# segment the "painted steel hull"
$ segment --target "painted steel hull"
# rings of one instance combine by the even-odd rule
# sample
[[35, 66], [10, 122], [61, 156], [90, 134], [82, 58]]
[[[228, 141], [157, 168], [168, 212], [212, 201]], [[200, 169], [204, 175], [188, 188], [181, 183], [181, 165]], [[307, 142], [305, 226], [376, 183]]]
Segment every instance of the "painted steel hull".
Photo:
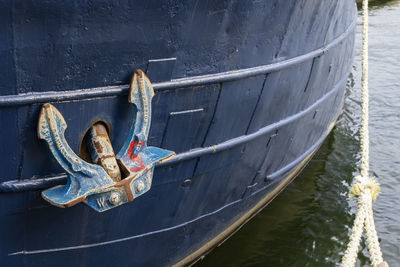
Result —
[[[226, 238], [264, 206], [292, 180], [318, 148], [332, 128], [341, 109], [347, 77], [352, 65], [356, 17], [355, 3], [347, 0], [264, 1], [226, 1], [135, 2], [129, 3], [106, 1], [101, 3], [60, 1], [48, 2], [2, 1], [0, 11], [4, 19], [0, 22], [0, 90], [0, 150], [1, 154], [0, 189], [0, 260], [6, 266], [157, 266], [189, 264]], [[127, 102], [128, 78], [136, 68], [143, 69], [154, 83], [155, 93], [149, 144], [175, 151], [178, 156], [156, 168], [151, 190], [132, 202], [100, 214], [81, 204], [65, 210], [52, 206], [41, 198], [40, 191], [53, 185], [65, 183], [66, 177], [62, 169], [52, 157], [45, 143], [38, 139], [36, 131], [40, 108], [43, 103], [51, 102], [62, 112], [68, 124], [66, 139], [78, 154], [82, 137], [93, 122], [99, 119], [110, 125], [113, 147], [117, 152], [126, 138], [135, 111]]]

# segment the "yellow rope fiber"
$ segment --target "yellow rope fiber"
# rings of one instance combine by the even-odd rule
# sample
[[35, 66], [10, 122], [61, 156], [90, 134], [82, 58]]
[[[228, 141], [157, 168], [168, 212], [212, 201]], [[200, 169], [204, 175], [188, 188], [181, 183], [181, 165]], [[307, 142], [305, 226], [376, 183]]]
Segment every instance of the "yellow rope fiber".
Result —
[[360, 242], [364, 227], [366, 235], [371, 264], [378, 267], [389, 266], [383, 260], [381, 251], [375, 227], [373, 215], [372, 204], [376, 199], [380, 190], [379, 184], [374, 177], [371, 177], [369, 173], [369, 149], [368, 110], [369, 99], [368, 86], [368, 0], [363, 0], [363, 34], [362, 57], [362, 108], [361, 131], [361, 164], [360, 171], [361, 175], [355, 178], [355, 181], [350, 191], [350, 197], [358, 196], [358, 209], [347, 248], [342, 260], [341, 267], [351, 267], [355, 265]]

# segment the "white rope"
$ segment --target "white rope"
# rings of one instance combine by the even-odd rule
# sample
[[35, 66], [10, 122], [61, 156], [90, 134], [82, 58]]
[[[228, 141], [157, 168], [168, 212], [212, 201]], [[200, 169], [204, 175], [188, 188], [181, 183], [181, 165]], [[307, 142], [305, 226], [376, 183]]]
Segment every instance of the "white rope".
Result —
[[363, 33], [362, 56], [362, 107], [361, 130], [361, 156], [360, 176], [356, 177], [355, 181], [350, 191], [350, 197], [358, 196], [358, 209], [352, 230], [349, 243], [341, 263], [341, 267], [351, 267], [355, 265], [360, 242], [363, 231], [363, 226], [365, 229], [367, 242], [372, 266], [389, 266], [383, 260], [374, 223], [372, 204], [376, 199], [380, 190], [379, 185], [375, 179], [369, 175], [369, 137], [368, 122], [369, 118], [368, 109], [369, 100], [368, 85], [368, 0], [363, 0]]

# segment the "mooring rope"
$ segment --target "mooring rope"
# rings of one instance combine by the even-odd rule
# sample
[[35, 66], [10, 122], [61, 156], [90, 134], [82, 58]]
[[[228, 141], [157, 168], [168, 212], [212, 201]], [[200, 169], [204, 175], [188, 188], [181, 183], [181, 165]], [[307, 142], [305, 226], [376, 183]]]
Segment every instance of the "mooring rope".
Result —
[[383, 260], [382, 255], [374, 222], [372, 204], [376, 199], [380, 190], [379, 184], [374, 177], [371, 177], [369, 173], [369, 137], [368, 122], [369, 118], [368, 109], [369, 100], [368, 83], [368, 0], [363, 0], [363, 27], [362, 58], [362, 107], [361, 130], [361, 156], [360, 176], [356, 177], [354, 182], [350, 191], [350, 197], [358, 196], [358, 208], [348, 246], [342, 260], [341, 267], [351, 267], [355, 265], [360, 242], [364, 226], [372, 266], [377, 267], [389, 266]]

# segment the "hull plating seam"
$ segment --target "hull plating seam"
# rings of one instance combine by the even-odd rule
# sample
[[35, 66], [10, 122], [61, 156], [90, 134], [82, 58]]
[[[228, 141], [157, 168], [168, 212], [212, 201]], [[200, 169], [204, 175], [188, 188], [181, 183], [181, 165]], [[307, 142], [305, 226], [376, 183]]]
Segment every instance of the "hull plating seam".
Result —
[[[176, 163], [211, 154], [220, 152], [242, 144], [247, 143], [255, 139], [263, 136], [279, 128], [303, 117], [311, 112], [336, 92], [346, 82], [349, 72], [347, 72], [341, 80], [328, 92], [307, 108], [295, 114], [277, 122], [264, 127], [253, 133], [247, 135], [243, 135], [229, 140], [219, 144], [203, 148], [198, 148], [178, 154], [172, 159], [164, 163], [161, 163], [159, 166], [171, 165]], [[58, 184], [66, 183], [67, 177], [64, 173], [59, 175], [47, 178], [21, 180], [14, 180], [0, 183], [0, 192], [17, 192], [33, 190], [46, 188]], [[268, 177], [272, 179], [282, 174], [297, 164], [301, 161], [300, 157], [282, 168], [271, 174]]]
[[[173, 80], [167, 82], [153, 83], [154, 91], [199, 86], [242, 79], [281, 70], [320, 56], [342, 42], [352, 31], [356, 24], [356, 20], [354, 20], [345, 31], [330, 43], [325, 46], [303, 55], [271, 64], [261, 66], [238, 70], [208, 75], [198, 76]], [[25, 94], [4, 96], [0, 97], [0, 107], [26, 105], [39, 103], [52, 102], [68, 101], [84, 99], [90, 99], [100, 97], [115, 96], [129, 93], [129, 85], [121, 85], [119, 86], [112, 86], [68, 91], [52, 92], [29, 93]]]
[[[54, 252], [71, 250], [82, 249], [112, 244], [115, 243], [127, 241], [134, 239], [151, 235], [183, 227], [196, 221], [201, 219], [215, 214], [230, 206], [231, 206], [243, 200], [239, 199], [225, 205], [220, 208], [209, 213], [205, 214], [186, 222], [170, 227], [137, 235], [132, 236], [108, 241], [90, 244], [57, 248], [46, 249], [27, 251], [20, 251], [8, 254], [10, 256], [23, 255], [27, 255], [45, 253], [50, 253]], [[317, 150], [317, 149], [323, 142], [330, 131], [332, 127], [330, 127], [314, 144], [297, 159], [294, 162], [302, 163]], [[247, 198], [259, 193], [267, 188], [269, 186], [265, 186], [246, 197]], [[286, 179], [292, 176], [297, 170], [288, 175]], [[303, 166], [304, 164], [298, 164]]]
[[[179, 262], [173, 265], [174, 267], [179, 266], [184, 266], [191, 265], [197, 262], [201, 257], [201, 256], [206, 254], [213, 248], [220, 244], [221, 244], [231, 236], [236, 233], [239, 229], [256, 215], [278, 195], [296, 176], [305, 166], [308, 161], [310, 160], [317, 150], [319, 146], [317, 146], [307, 157], [303, 159], [297, 167], [273, 190], [269, 193], [262, 199], [252, 208], [240, 218], [218, 235], [207, 243], [191, 254]], [[257, 194], [265, 188], [261, 188], [261, 190], [256, 191], [251, 195]]]

